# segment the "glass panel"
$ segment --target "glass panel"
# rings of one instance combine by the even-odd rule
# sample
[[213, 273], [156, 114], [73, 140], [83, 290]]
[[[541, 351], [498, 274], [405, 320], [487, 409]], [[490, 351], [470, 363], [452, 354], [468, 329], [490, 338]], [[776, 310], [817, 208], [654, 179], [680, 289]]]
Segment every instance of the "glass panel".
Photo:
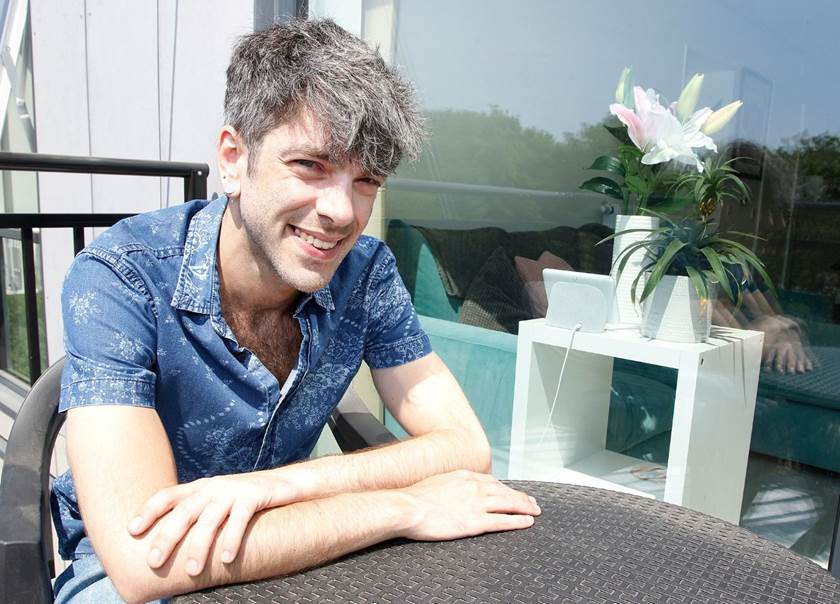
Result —
[[[749, 204], [725, 203], [710, 209], [722, 227], [759, 236], [740, 239], [764, 261], [777, 293], [765, 283], [752, 284], [741, 307], [716, 303], [716, 322], [764, 332], [764, 348], [752, 432], [742, 429], [740, 437], [750, 450], [743, 492], [742, 525], [824, 563], [840, 487], [840, 208], [840, 129], [833, 109], [840, 90], [832, 64], [840, 49], [834, 29], [840, 18], [840, 5], [826, 1], [806, 3], [752, 0], [736, 3], [657, 0], [632, 9], [605, 0], [582, 2], [529, 2], [526, 9], [506, 1], [397, 2], [392, 39], [386, 40], [395, 64], [416, 84], [432, 136], [421, 160], [390, 179], [383, 200], [386, 237], [436, 348], [464, 387], [493, 442], [495, 474], [507, 478], [517, 419], [513, 410], [518, 322], [545, 313], [540, 283], [526, 283], [549, 263], [595, 274], [610, 271], [610, 245], [594, 245], [614, 228], [614, 199], [579, 189], [582, 182], [600, 173], [586, 170], [599, 155], [616, 153], [618, 143], [603, 126], [618, 123], [608, 114], [620, 72], [631, 65], [635, 82], [663, 93], [666, 106], [697, 71], [706, 74], [697, 106], [718, 109], [738, 98], [745, 103], [733, 120], [712, 136], [722, 158], [732, 158], [752, 196]], [[535, 352], [530, 379], [548, 375], [537, 396], [544, 408], [529, 415], [535, 426], [524, 438], [533, 452], [563, 458], [553, 439], [561, 430], [578, 448], [585, 439], [635, 460], [624, 469], [627, 481], [663, 498], [671, 433], [690, 419], [674, 410], [677, 371], [652, 362], [615, 361], [611, 374], [593, 359], [588, 381], [563, 376], [575, 390], [557, 395], [556, 416], [546, 417], [555, 397], [561, 354]], [[561, 416], [575, 396], [596, 396], [607, 427], [591, 418]], [[718, 487], [738, 499], [741, 487]], [[692, 438], [719, 439], [712, 431]], [[735, 360], [722, 369], [741, 370]]]
[[[24, 300], [22, 251], [19, 231], [4, 230], [0, 235], [2, 243], [2, 314], [3, 322], [0, 328], [0, 368], [25, 381], [29, 381], [28, 348]], [[32, 85], [32, 62], [28, 24], [15, 64], [16, 76], [5, 106], [7, 111], [3, 117], [0, 150], [16, 152], [35, 152], [31, 117], [34, 104]], [[37, 175], [31, 172], [3, 171], [2, 176], [2, 206], [5, 213], [38, 213]], [[36, 231], [35, 238], [35, 257], [36, 289], [42, 368], [46, 368], [46, 335], [44, 325], [43, 286], [39, 237]]]

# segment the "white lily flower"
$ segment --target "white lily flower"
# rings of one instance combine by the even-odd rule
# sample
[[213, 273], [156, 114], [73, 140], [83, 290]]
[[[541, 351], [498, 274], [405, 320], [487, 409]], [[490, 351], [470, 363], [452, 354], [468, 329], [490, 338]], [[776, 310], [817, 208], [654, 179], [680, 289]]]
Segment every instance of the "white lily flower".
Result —
[[631, 110], [624, 105], [614, 104], [610, 106], [611, 113], [615, 115], [626, 125], [630, 139], [643, 152], [642, 163], [650, 165], [662, 163], [673, 160], [696, 167], [702, 173], [703, 165], [698, 158], [694, 149], [705, 148], [716, 151], [716, 146], [712, 139], [704, 134], [701, 129], [706, 121], [713, 113], [709, 108], [704, 108], [693, 113], [689, 119], [682, 124], [673, 112], [661, 104], [658, 94], [652, 88], [645, 91], [640, 87], [635, 87], [635, 110]]

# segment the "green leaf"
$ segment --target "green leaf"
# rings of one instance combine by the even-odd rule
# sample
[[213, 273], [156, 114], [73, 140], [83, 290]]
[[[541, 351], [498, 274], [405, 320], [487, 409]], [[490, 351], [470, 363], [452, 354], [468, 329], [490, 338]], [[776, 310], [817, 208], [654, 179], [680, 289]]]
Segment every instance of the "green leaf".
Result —
[[646, 284], [641, 297], [640, 301], [644, 301], [653, 290], [655, 286], [667, 272], [676, 254], [687, 245], [683, 242], [675, 239], [670, 242], [661, 256], [656, 262], [656, 264], [652, 271], [651, 278]]
[[598, 193], [607, 195], [620, 200], [623, 198], [621, 187], [618, 183], [611, 179], [604, 177], [596, 177], [586, 181], [580, 185], [580, 189], [587, 190]]
[[636, 242], [636, 243], [629, 245], [623, 250], [619, 254], [614, 264], [619, 264], [616, 272], [617, 278], [623, 273], [624, 269], [630, 258], [636, 251], [641, 250], [648, 249], [648, 246], [646, 242]]
[[613, 173], [623, 177], [625, 174], [625, 170], [619, 158], [612, 156], [602, 155], [597, 157], [589, 168], [591, 170], [601, 170]]
[[[640, 280], [647, 274], [649, 280], [650, 276], [649, 273], [651, 268], [655, 266], [655, 262], [649, 262], [649, 263], [641, 267], [638, 273], [631, 284], [630, 292], [631, 294], [631, 301], [634, 305], [636, 302], [636, 293], [638, 289], [638, 285]], [[640, 298], [641, 303], [645, 298]]]
[[[765, 269], [764, 265], [758, 257], [749, 248], [738, 242], [731, 240], [718, 237], [712, 240], [731, 248], [735, 250], [734, 254], [742, 265], [745, 261], [756, 270], [772, 292], [774, 296], [778, 296], [773, 283]], [[745, 270], [745, 275], [748, 276], [748, 271]]]
[[631, 145], [632, 142], [625, 126], [611, 126], [605, 125], [606, 130], [614, 137], [622, 143], [624, 144]]
[[640, 177], [636, 175], [627, 175], [625, 178], [625, 184], [629, 190], [641, 196], [648, 194], [648, 184]]
[[691, 266], [687, 266], [686, 270], [688, 277], [691, 281], [700, 300], [708, 298], [708, 291], [706, 282], [701, 273]]
[[729, 298], [734, 300], [734, 297], [731, 291], [731, 284], [728, 279], [725, 270], [718, 254], [715, 250], [708, 246], [700, 248], [700, 252], [704, 255], [709, 262], [713, 273], [720, 284]]
[[616, 272], [616, 277], [619, 278], [623, 272], [630, 258], [636, 251], [643, 250], [646, 252], [645, 257], [649, 257], [653, 254], [650, 248], [650, 244], [646, 239], [644, 241], [633, 243], [620, 252], [613, 265], [613, 266], [618, 265]]
[[595, 245], [599, 245], [608, 241], [616, 238], [625, 234], [638, 232], [655, 233], [656, 230], [644, 228], [638, 229], [628, 229], [618, 232], [612, 234], [604, 238], [596, 243]]

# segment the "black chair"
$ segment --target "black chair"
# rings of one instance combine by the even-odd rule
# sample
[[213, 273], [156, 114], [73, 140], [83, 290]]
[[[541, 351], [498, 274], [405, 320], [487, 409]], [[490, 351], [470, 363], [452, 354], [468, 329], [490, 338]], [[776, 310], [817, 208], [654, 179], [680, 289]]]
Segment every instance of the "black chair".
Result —
[[[49, 502], [50, 477], [49, 472], [51, 452], [65, 415], [57, 413], [61, 374], [64, 363], [63, 359], [53, 365], [38, 379], [25, 399], [15, 421], [7, 444], [0, 488], [0, 602], [7, 604], [35, 604], [53, 601], [51, 578], [55, 575], [52, 541], [52, 529]], [[352, 390], [348, 390], [330, 419], [329, 425], [342, 451], [346, 452], [397, 440], [368, 410], [365, 404]]]

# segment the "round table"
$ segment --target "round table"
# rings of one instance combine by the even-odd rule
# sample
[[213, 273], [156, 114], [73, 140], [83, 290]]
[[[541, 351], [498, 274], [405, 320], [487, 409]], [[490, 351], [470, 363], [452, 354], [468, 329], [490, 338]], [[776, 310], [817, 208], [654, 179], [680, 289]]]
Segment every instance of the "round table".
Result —
[[178, 604], [216, 602], [410, 603], [625, 602], [630, 604], [666, 602], [832, 604], [840, 603], [840, 583], [818, 565], [778, 545], [721, 520], [678, 506], [617, 492], [564, 484], [510, 481], [510, 485], [534, 495], [542, 507], [542, 514], [530, 529], [437, 543], [390, 541], [296, 575], [254, 583], [220, 587], [175, 598]]

